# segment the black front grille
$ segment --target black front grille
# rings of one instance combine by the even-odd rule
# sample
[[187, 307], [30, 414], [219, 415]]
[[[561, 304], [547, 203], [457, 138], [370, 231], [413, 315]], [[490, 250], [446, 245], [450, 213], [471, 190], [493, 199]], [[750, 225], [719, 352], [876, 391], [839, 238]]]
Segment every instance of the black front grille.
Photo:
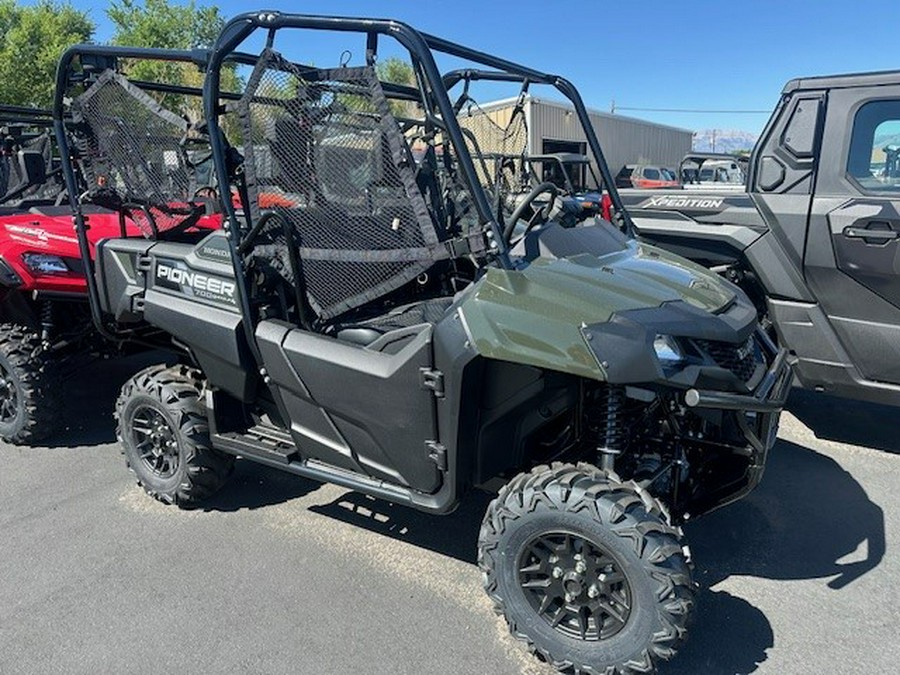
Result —
[[719, 341], [701, 340], [695, 340], [696, 345], [720, 367], [730, 371], [743, 382], [749, 382], [761, 360], [758, 347], [752, 335], [745, 343], [739, 344], [728, 343]]

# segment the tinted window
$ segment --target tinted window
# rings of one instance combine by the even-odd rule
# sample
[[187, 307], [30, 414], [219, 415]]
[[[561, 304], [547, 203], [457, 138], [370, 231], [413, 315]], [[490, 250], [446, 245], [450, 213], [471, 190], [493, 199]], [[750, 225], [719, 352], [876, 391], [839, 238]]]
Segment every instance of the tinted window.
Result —
[[643, 171], [643, 178], [651, 180], [660, 180], [660, 173], [657, 169], [653, 168], [645, 168]]
[[900, 192], [900, 100], [883, 100], [866, 103], [857, 111], [854, 120], [847, 166], [847, 173], [866, 190]]

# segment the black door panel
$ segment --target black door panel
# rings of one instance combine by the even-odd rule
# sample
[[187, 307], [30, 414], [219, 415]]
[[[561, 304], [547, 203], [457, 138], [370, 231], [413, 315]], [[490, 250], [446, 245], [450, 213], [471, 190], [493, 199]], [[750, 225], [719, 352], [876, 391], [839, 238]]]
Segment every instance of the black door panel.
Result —
[[[432, 492], [441, 484], [437, 465], [430, 459], [426, 441], [437, 441], [435, 405], [432, 392], [422, 386], [420, 370], [432, 366], [431, 326], [403, 329], [410, 334], [396, 353], [384, 353], [345, 343], [335, 339], [294, 328], [276, 335], [281, 322], [263, 321], [257, 331], [268, 374], [281, 389], [290, 414], [292, 431], [301, 454], [425, 492]], [[274, 340], [265, 338], [271, 332]]]
[[841, 271], [894, 305], [900, 308], [900, 221], [900, 215], [894, 202], [867, 200], [853, 200], [829, 214], [828, 218], [831, 231], [837, 265]]
[[834, 89], [829, 94], [805, 255], [805, 278], [857, 371], [867, 379], [900, 384], [900, 368], [895, 366], [898, 355], [897, 339], [900, 334], [900, 187], [885, 166], [885, 150], [894, 128], [900, 125], [900, 86], [874, 86]]

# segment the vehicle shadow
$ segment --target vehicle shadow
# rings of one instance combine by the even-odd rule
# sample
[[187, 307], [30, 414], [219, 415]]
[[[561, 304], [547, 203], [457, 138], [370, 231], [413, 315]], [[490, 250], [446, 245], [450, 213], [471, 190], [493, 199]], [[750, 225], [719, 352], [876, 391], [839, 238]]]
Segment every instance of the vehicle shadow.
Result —
[[828, 588], [841, 590], [879, 565], [886, 552], [884, 515], [882, 509], [870, 499], [862, 486], [833, 459], [795, 443], [780, 440], [771, 452], [765, 477], [761, 485], [749, 498], [720, 510], [686, 527], [697, 564], [697, 576], [702, 585], [709, 587], [734, 574], [780, 580], [827, 578]]
[[[754, 673], [774, 644], [773, 628], [766, 614], [747, 600], [714, 587], [733, 574], [779, 580], [823, 579], [823, 584], [837, 592], [876, 567], [885, 555], [884, 515], [880, 507], [870, 500], [862, 486], [834, 460], [795, 443], [780, 440], [772, 451], [766, 475], [760, 487], [746, 499], [700, 519], [684, 528], [693, 551], [699, 587], [697, 616], [688, 643], [674, 661], [660, 667], [668, 675], [696, 673]], [[483, 513], [491, 497], [481, 492], [469, 496], [455, 513], [439, 518], [349, 491], [329, 504], [310, 507], [317, 513], [472, 564], [476, 562], [477, 537]]]
[[736, 675], [754, 672], [767, 658], [767, 651], [774, 646], [774, 633], [768, 619], [762, 611], [746, 600], [726, 592], [701, 588], [697, 598], [697, 608], [694, 621], [690, 628], [690, 637], [673, 661], [660, 665], [660, 675]]
[[206, 512], [213, 511], [231, 512], [246, 509], [255, 509], [282, 503], [305, 496], [321, 487], [321, 483], [275, 469], [248, 460], [236, 459], [234, 472], [222, 489], [211, 498], [203, 502], [198, 508]]
[[477, 561], [477, 544], [479, 528], [486, 509], [493, 496], [481, 491], [475, 491], [464, 499], [457, 510], [445, 516], [436, 516], [416, 511], [408, 507], [393, 504], [355, 492], [348, 492], [331, 503], [309, 507], [311, 511], [422, 548], [474, 565]]
[[[723, 591], [715, 591], [703, 586], [698, 596], [698, 612], [691, 630], [690, 639], [674, 661], [660, 666], [660, 673], [690, 675], [697, 674], [752, 673], [766, 658], [766, 651], [774, 645], [773, 630], [763, 612], [745, 600]], [[440, 519], [352, 492], [326, 505], [310, 507], [314, 512], [469, 563], [476, 575], [477, 538], [481, 520], [491, 496], [483, 493], [475, 493], [465, 500], [457, 511]]]
[[897, 421], [896, 408], [886, 405], [843, 398], [797, 388], [792, 390], [787, 409], [821, 439], [875, 448], [892, 453], [900, 453], [900, 422]]
[[71, 448], [115, 443], [115, 423], [113, 415], [116, 400], [123, 384], [137, 372], [151, 365], [166, 362], [167, 354], [154, 351], [127, 356], [97, 359], [80, 368], [64, 381], [61, 408], [58, 412], [63, 416], [63, 427], [40, 445], [51, 448]]

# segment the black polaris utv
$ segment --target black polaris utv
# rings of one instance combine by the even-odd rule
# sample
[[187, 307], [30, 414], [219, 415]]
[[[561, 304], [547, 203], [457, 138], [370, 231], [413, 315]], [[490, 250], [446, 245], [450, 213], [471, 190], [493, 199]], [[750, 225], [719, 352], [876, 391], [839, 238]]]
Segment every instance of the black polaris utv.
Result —
[[900, 170], [897, 159], [900, 146], [900, 71], [796, 79], [785, 85], [781, 99], [751, 155], [747, 192], [708, 192], [701, 186], [693, 192], [625, 192], [621, 196], [641, 239], [712, 268], [741, 286], [754, 301], [774, 340], [790, 350], [799, 382], [809, 389], [900, 406]]
[[[81, 158], [112, 202], [139, 204], [155, 223], [147, 238], [116, 237], [98, 243], [89, 290], [96, 320], [104, 330], [167, 343], [183, 350], [180, 364], [148, 368], [125, 385], [116, 406], [118, 433], [128, 465], [150, 496], [186, 507], [211, 496], [226, 481], [236, 456], [434, 513], [448, 513], [474, 487], [503, 484], [483, 519], [478, 556], [488, 593], [516, 636], [561, 670], [600, 673], [650, 672], [682, 644], [695, 599], [690, 556], [678, 524], [746, 495], [760, 480], [791, 376], [785, 357], [758, 327], [754, 306], [740, 290], [701, 267], [636, 241], [599, 219], [573, 228], [584, 210], [564, 195], [542, 200], [554, 184], [535, 187], [513, 221], [485, 155], [525, 152], [521, 110], [505, 122], [471, 113], [479, 88], [554, 89], [572, 103], [606, 185], [612, 182], [581, 98], [568, 81], [415, 31], [401, 22], [259, 13], [232, 19], [209, 57], [205, 91], [206, 125], [226, 217], [222, 232], [194, 233], [171, 205], [188, 197], [164, 178], [176, 166], [190, 172], [178, 150], [195, 129], [128, 80], [110, 71], [74, 88], [68, 79], [97, 47], [73, 47], [61, 60], [55, 113], [83, 120], [71, 138], [60, 123], [59, 142], [90, 149]], [[296, 57], [299, 31], [333, 30], [335, 67], [306, 65]], [[399, 53], [412, 65], [414, 86], [379, 80], [377, 58]], [[238, 63], [243, 89], [229, 92], [221, 83], [224, 62]], [[466, 68], [440, 75], [435, 58], [453, 57]], [[86, 251], [85, 222], [77, 199], [72, 205]]]

